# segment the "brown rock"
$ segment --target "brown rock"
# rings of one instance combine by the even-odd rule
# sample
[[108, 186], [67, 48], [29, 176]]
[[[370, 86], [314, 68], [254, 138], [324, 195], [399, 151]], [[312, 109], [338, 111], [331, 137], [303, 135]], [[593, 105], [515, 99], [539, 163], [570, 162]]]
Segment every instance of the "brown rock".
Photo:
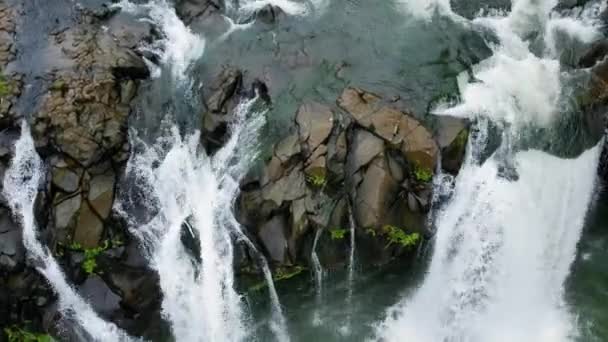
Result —
[[371, 163], [363, 176], [363, 180], [357, 190], [355, 205], [355, 216], [359, 227], [364, 228], [379, 228], [386, 216], [394, 200], [399, 189], [399, 185], [391, 176], [384, 157], [379, 155]]
[[262, 195], [264, 200], [272, 201], [277, 207], [281, 206], [286, 201], [292, 201], [305, 196], [306, 192], [306, 181], [300, 164], [291, 170], [288, 174], [280, 179], [265, 186], [262, 190]]
[[114, 195], [115, 177], [113, 172], [109, 172], [104, 174], [95, 176], [89, 181], [89, 188], [88, 199], [91, 206], [100, 217], [105, 220], [109, 216], [113, 203]]
[[67, 238], [70, 233], [71, 228], [75, 222], [77, 215], [82, 203], [82, 198], [80, 194], [64, 199], [56, 199], [55, 207], [53, 211], [54, 215], [54, 220], [55, 232], [57, 235], [57, 239], [62, 242], [66, 242]]
[[338, 100], [338, 105], [343, 109], [352, 115], [357, 122], [364, 127], [369, 127], [371, 124], [371, 115], [378, 110], [381, 104], [381, 98], [374, 94], [369, 93], [357, 88], [346, 88]]
[[348, 158], [347, 167], [347, 171], [349, 175], [353, 174], [373, 160], [373, 159], [384, 151], [384, 141], [365, 130], [358, 129], [354, 131], [352, 145]]
[[291, 134], [282, 140], [276, 145], [274, 155], [283, 163], [287, 162], [291, 158], [301, 152], [301, 148], [299, 138], [297, 134]]
[[438, 148], [430, 132], [423, 126], [419, 125], [405, 137], [401, 149], [408, 160], [416, 164], [429, 170], [434, 171], [438, 154]]
[[311, 153], [315, 150], [328, 139], [333, 127], [333, 113], [329, 107], [328, 107], [315, 102], [301, 105], [296, 114], [296, 121], [299, 131], [300, 141], [307, 143], [308, 151], [306, 152]]
[[101, 240], [104, 230], [103, 222], [101, 220], [88, 204], [87, 202], [83, 202], [80, 209], [74, 232], [73, 242], [79, 244], [84, 248], [93, 248], [98, 246]]

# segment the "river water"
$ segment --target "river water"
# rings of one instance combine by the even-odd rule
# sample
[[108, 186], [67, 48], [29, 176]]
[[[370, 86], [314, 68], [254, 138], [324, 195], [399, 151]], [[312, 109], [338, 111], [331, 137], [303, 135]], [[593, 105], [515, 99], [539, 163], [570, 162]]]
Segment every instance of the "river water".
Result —
[[[122, 10], [155, 23], [166, 39], [153, 47], [161, 57], [157, 77], [150, 82], [132, 121], [132, 142], [136, 147], [126, 171], [135, 193], [125, 192], [117, 208], [128, 220], [154, 270], [158, 272], [163, 293], [163, 311], [176, 341], [361, 341], [464, 342], [535, 341], [608, 341], [608, 308], [604, 305], [608, 286], [608, 199], [601, 194], [595, 176], [600, 151], [597, 146], [567, 160], [534, 148], [538, 146], [559, 146], [567, 132], [558, 124], [574, 115], [567, 105], [575, 82], [585, 75], [568, 67], [601, 32], [595, 18], [604, 5], [590, 1], [573, 11], [553, 11], [557, 0], [522, 0], [485, 2], [436, 0], [352, 1], [272, 1], [288, 13], [274, 26], [259, 24], [233, 26], [264, 1], [250, 0], [229, 11], [226, 26], [207, 31], [186, 28], [165, 0], [151, 0], [147, 5], [121, 1]], [[437, 185], [437, 189], [450, 189], [449, 197], [434, 214], [437, 235], [411, 264], [395, 263], [381, 269], [366, 269], [322, 270], [273, 285], [266, 271], [267, 291], [260, 293], [238, 292], [232, 268], [233, 237], [247, 241], [230, 209], [241, 179], [261, 159], [267, 146], [282, 136], [298, 105], [307, 100], [333, 101], [348, 84], [390, 96], [407, 105], [415, 115], [432, 125], [438, 114], [471, 118], [475, 135], [470, 139], [465, 163], [459, 176]], [[4, 187], [14, 211], [28, 224], [26, 246], [41, 263], [63, 306], [87, 336], [104, 340], [135, 340], [99, 317], [73, 292], [49, 255], [35, 240], [31, 195], [41, 177], [39, 162], [25, 130]], [[240, 104], [228, 144], [214, 156], [208, 156], [197, 147], [200, 104], [193, 95], [200, 81], [217, 72], [220, 65], [235, 65], [267, 82], [274, 105], [268, 110], [257, 109], [254, 100]], [[194, 264], [179, 237], [184, 223], [200, 243], [201, 265]], [[499, 139], [498, 147], [489, 148], [491, 139]], [[557, 147], [550, 150], [558, 155], [568, 154]], [[267, 271], [265, 259], [259, 258], [260, 267]]]

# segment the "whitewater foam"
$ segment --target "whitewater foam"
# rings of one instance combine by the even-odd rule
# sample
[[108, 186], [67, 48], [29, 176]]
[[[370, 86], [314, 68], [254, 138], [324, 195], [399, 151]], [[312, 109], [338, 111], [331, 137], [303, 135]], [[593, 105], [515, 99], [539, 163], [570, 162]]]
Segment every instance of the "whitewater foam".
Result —
[[128, 0], [123, 0], [111, 6], [120, 8], [125, 12], [140, 16], [145, 16], [140, 20], [146, 20], [159, 27], [162, 33], [162, 38], [154, 41], [152, 44], [140, 46], [140, 48], [154, 53], [159, 56], [163, 65], [170, 66], [175, 79], [186, 79], [186, 72], [193, 62], [201, 58], [205, 50], [205, 39], [191, 31], [179, 18], [176, 13], [174, 8], [165, 0], [155, 0], [142, 4], [136, 4], [132, 3]]
[[[376, 328], [376, 338], [389, 341], [399, 341], [404, 337], [413, 342], [499, 342], [503, 341], [552, 342], [570, 341], [576, 334], [575, 321], [563, 299], [563, 285], [576, 252], [576, 247], [593, 193], [600, 148], [596, 146], [574, 159], [561, 159], [537, 150], [516, 150], [512, 142], [531, 127], [551, 128], [559, 119], [562, 112], [562, 90], [566, 76], [558, 60], [560, 53], [558, 31], [584, 43], [597, 38], [597, 31], [588, 14], [598, 10], [591, 8], [567, 15], [558, 15], [551, 12], [557, 1], [513, 0], [511, 12], [473, 19], [472, 24], [493, 30], [500, 42], [492, 45], [493, 56], [473, 67], [472, 77], [459, 76], [461, 102], [454, 106], [445, 106], [434, 109], [435, 114], [467, 117], [475, 121], [463, 167], [457, 178], [451, 200], [436, 215], [437, 232], [432, 260], [426, 279], [413, 297], [404, 299], [388, 311], [386, 319]], [[491, 157], [483, 156], [488, 139], [488, 122], [498, 126], [502, 131], [502, 144]], [[530, 37], [541, 36], [542, 56], [536, 55]]]
[[[136, 192], [122, 197], [116, 208], [129, 222], [130, 230], [142, 243], [154, 269], [158, 272], [163, 296], [163, 314], [171, 324], [176, 339], [180, 341], [241, 341], [250, 337], [251, 330], [247, 325], [248, 317], [240, 295], [234, 290], [233, 257], [233, 240], [247, 239], [231, 210], [238, 192], [241, 178], [245, 175], [256, 155], [257, 133], [265, 121], [263, 113], [252, 112], [251, 107], [257, 99], [253, 99], [240, 104], [234, 112], [235, 120], [231, 126], [231, 137], [224, 147], [212, 157], [207, 156], [199, 147], [200, 138], [198, 133], [182, 139], [175, 126], [170, 134], [153, 145], [138, 141], [126, 169], [127, 179], [136, 186]], [[277, 312], [278, 300], [270, 277], [269, 282], [274, 314], [271, 326], [280, 341], [287, 341], [285, 322], [279, 307]], [[196, 251], [200, 252], [200, 260], [184, 247], [182, 239], [184, 221], [192, 233], [190, 237], [199, 242]], [[138, 217], [130, 214], [136, 207], [141, 211], [143, 206], [153, 217], [142, 222]], [[263, 264], [263, 269], [268, 279], [270, 273], [267, 265]], [[254, 246], [247, 240], [249, 247]]]

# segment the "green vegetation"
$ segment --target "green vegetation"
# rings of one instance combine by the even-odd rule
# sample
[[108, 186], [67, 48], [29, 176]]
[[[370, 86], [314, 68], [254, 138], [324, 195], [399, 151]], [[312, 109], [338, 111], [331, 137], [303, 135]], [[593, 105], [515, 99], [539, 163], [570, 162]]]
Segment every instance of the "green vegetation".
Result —
[[8, 95], [12, 92], [12, 86], [3, 74], [0, 74], [0, 97], [4, 97]]
[[92, 274], [96, 272], [97, 264], [97, 258], [101, 253], [109, 248], [109, 244], [108, 241], [104, 241], [104, 244], [101, 246], [93, 248], [83, 248], [80, 244], [76, 243], [70, 244], [70, 249], [81, 251], [84, 253], [84, 260], [81, 265], [81, 268], [88, 274]]
[[273, 276], [274, 281], [280, 281], [290, 279], [298, 275], [304, 271], [306, 269], [302, 266], [296, 265], [297, 266], [289, 267], [283, 267], [279, 268], [275, 271], [274, 278]]
[[433, 177], [433, 173], [430, 169], [423, 167], [417, 165], [414, 170], [414, 174], [415, 178], [417, 181], [426, 183], [431, 181]]
[[327, 183], [327, 179], [326, 174], [324, 169], [319, 170], [311, 172], [306, 177], [307, 182], [312, 186], [316, 188], [324, 188]]
[[335, 228], [330, 230], [330, 235], [332, 240], [342, 240], [345, 236], [347, 232], [347, 230], [345, 229]]
[[53, 342], [56, 340], [47, 334], [34, 333], [20, 328], [15, 326], [4, 328], [4, 330], [8, 342]]
[[377, 236], [376, 235], [376, 231], [373, 229], [372, 228], [368, 228], [367, 230], [366, 228], [366, 232], [367, 234], [372, 236], [373, 237]]
[[403, 229], [390, 225], [386, 225], [383, 227], [383, 231], [388, 241], [387, 247], [393, 244], [397, 244], [403, 247], [409, 248], [414, 246], [418, 244], [420, 240], [420, 234], [416, 232], [407, 234]]

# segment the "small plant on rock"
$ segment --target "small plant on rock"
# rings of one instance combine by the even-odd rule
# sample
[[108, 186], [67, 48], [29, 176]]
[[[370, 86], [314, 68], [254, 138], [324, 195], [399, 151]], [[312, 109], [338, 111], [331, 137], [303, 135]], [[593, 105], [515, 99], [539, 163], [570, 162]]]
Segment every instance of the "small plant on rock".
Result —
[[307, 182], [313, 187], [318, 188], [324, 188], [327, 183], [327, 178], [324, 170], [319, 170], [321, 171], [317, 171], [309, 173], [306, 177]]
[[43, 334], [31, 332], [21, 328], [14, 326], [10, 327], [4, 328], [4, 332], [6, 336], [8, 342], [53, 342], [56, 340], [47, 334]]
[[414, 170], [414, 174], [416, 181], [420, 182], [427, 183], [431, 181], [433, 177], [433, 172], [429, 169], [424, 167], [418, 166], [416, 166]]
[[335, 228], [330, 230], [330, 235], [332, 240], [340, 240], [344, 239], [345, 235], [346, 235], [347, 231], [346, 229]]
[[298, 275], [304, 271], [305, 269], [304, 267], [297, 265], [293, 267], [282, 267], [277, 269], [273, 278], [274, 278], [275, 281], [278, 281], [290, 279]]
[[409, 248], [414, 246], [418, 244], [420, 240], [420, 234], [416, 232], [407, 234], [403, 229], [392, 225], [386, 225], [383, 227], [383, 231], [388, 241], [387, 247], [393, 244], [397, 244], [403, 247]]
[[[275, 270], [273, 276], [273, 281], [276, 282], [287, 280], [295, 277], [299, 275], [307, 269], [299, 265], [288, 267], [280, 267]], [[264, 281], [260, 281], [249, 288], [249, 291], [259, 291], [265, 288], [268, 284]]]
[[82, 251], [84, 254], [84, 259], [80, 267], [85, 271], [86, 274], [91, 274], [95, 273], [97, 266], [97, 258], [101, 253], [109, 248], [109, 243], [106, 241], [103, 242], [105, 243], [101, 246], [93, 248], [83, 248], [79, 243], [74, 243], [69, 247], [72, 249]]

